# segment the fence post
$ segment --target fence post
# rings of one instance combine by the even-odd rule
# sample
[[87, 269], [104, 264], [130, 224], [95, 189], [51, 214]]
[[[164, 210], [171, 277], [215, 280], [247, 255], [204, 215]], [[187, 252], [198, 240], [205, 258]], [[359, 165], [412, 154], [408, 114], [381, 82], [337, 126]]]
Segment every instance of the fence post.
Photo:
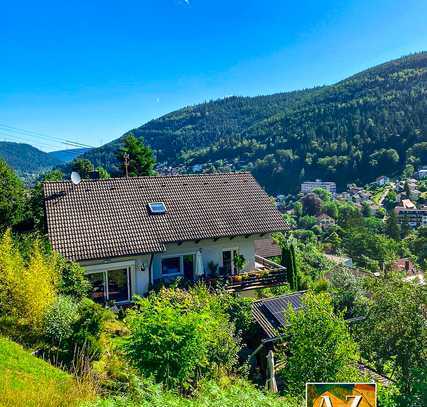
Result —
[[275, 377], [274, 356], [273, 350], [269, 350], [267, 356], [267, 379], [266, 383], [267, 389], [271, 391], [272, 392], [276, 393], [278, 392], [277, 385]]

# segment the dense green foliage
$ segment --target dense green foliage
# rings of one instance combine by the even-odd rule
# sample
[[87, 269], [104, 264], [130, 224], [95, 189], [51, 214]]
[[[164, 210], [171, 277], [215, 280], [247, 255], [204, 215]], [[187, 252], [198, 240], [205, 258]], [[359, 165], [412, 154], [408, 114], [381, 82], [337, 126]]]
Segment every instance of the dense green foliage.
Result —
[[[170, 164], [183, 163], [187, 165], [211, 162], [214, 168], [221, 169], [224, 158], [239, 168], [252, 170], [259, 181], [271, 192], [295, 190], [302, 179], [320, 178], [334, 180], [342, 187], [349, 182], [365, 183], [382, 174], [392, 174], [404, 168], [406, 164], [427, 164], [426, 132], [427, 103], [426, 92], [427, 70], [427, 53], [419, 53], [383, 64], [355, 75], [334, 85], [302, 91], [255, 97], [233, 97], [184, 108], [151, 121], [132, 131], [137, 137], [143, 137], [146, 143], [153, 148], [159, 162], [166, 161]], [[123, 142], [122, 138], [84, 155], [98, 165], [102, 165], [114, 172], [118, 170], [115, 153]]]
[[4, 160], [0, 160], [0, 229], [16, 226], [25, 221], [28, 217], [28, 202], [25, 188], [21, 180], [16, 175], [14, 171], [8, 166]]
[[263, 392], [247, 381], [242, 379], [224, 379], [220, 381], [203, 381], [197, 391], [191, 398], [185, 397], [174, 392], [166, 390], [159, 385], [146, 380], [140, 383], [134, 394], [131, 396], [109, 398], [89, 405], [95, 407], [208, 407], [302, 407], [302, 401], [288, 397], [280, 397], [272, 393]]
[[304, 395], [306, 382], [349, 382], [358, 378], [356, 363], [358, 359], [358, 347], [351, 337], [346, 324], [341, 314], [335, 315], [331, 299], [327, 293], [315, 294], [309, 292], [303, 296], [304, 307], [296, 312], [291, 306], [286, 314], [288, 323], [284, 332], [287, 351], [284, 357], [286, 365], [279, 373], [285, 382], [286, 387], [293, 395]]
[[372, 363], [380, 371], [389, 374], [396, 382], [401, 394], [400, 401], [402, 405], [410, 405], [416, 407], [424, 406], [427, 399], [427, 334], [425, 308], [427, 301], [427, 293], [426, 286], [405, 282], [397, 275], [391, 275], [384, 279], [370, 279], [367, 287], [370, 293], [367, 317], [358, 327], [357, 336], [360, 342], [363, 356]]
[[130, 330], [130, 335], [125, 345], [126, 353], [133, 364], [147, 377], [153, 375], [157, 381], [162, 382], [169, 387], [186, 389], [196, 385], [198, 381], [204, 377], [211, 377], [221, 372], [231, 372], [237, 361], [238, 341], [235, 336], [234, 327], [230, 322], [228, 316], [224, 311], [219, 297], [212, 295], [202, 286], [185, 291], [178, 289], [163, 289], [157, 294], [153, 293], [147, 298], [139, 299], [138, 308], [130, 310], [126, 320]]

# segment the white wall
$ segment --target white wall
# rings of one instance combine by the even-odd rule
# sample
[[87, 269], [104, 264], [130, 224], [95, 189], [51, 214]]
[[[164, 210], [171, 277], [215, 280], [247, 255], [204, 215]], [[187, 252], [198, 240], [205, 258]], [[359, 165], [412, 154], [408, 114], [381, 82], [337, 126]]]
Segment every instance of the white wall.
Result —
[[237, 237], [233, 239], [225, 238], [215, 241], [211, 239], [205, 240], [201, 240], [198, 244], [193, 241], [188, 242], [184, 242], [180, 245], [176, 244], [166, 244], [166, 252], [154, 255], [153, 264], [153, 277], [155, 280], [161, 278], [161, 262], [162, 258], [167, 257], [174, 254], [179, 255], [190, 254], [194, 254], [199, 250], [201, 250], [205, 273], [209, 273], [208, 264], [211, 260], [220, 267], [222, 266], [222, 251], [228, 249], [237, 249], [239, 254], [243, 255], [246, 261], [245, 271], [253, 270], [255, 267], [255, 255], [254, 240], [260, 237], [251, 236], [247, 238], [243, 237]]
[[[208, 264], [211, 260], [220, 267], [222, 266], [222, 251], [228, 249], [237, 249], [239, 253], [244, 256], [246, 262], [245, 267], [245, 271], [249, 271], [255, 269], [255, 255], [254, 240], [259, 239], [259, 235], [256, 236], [230, 238], [225, 238], [215, 241], [211, 239], [203, 240], [197, 243], [193, 241], [188, 242], [184, 242], [180, 245], [176, 244], [167, 244], [165, 252], [153, 255], [152, 268], [152, 275], [153, 281], [161, 278], [161, 262], [162, 258], [172, 255], [194, 254], [200, 249], [201, 251], [205, 273], [209, 273]], [[143, 295], [148, 292], [149, 286], [149, 274], [148, 270], [150, 262], [151, 254], [140, 256], [81, 262], [81, 265], [89, 271], [96, 269], [99, 270], [107, 270], [118, 263], [127, 262], [131, 262], [134, 266], [131, 273], [132, 289], [132, 295], [136, 294]]]

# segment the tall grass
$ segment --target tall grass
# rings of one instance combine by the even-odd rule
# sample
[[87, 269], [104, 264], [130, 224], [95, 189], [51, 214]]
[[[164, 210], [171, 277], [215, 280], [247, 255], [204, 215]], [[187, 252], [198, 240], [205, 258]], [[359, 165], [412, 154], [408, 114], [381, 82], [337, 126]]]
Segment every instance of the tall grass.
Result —
[[85, 401], [96, 399], [96, 389], [88, 374], [79, 380], [67, 373], [32, 355], [17, 344], [7, 339], [0, 337], [0, 406], [11, 407], [30, 406], [45, 407], [56, 406], [75, 406]]

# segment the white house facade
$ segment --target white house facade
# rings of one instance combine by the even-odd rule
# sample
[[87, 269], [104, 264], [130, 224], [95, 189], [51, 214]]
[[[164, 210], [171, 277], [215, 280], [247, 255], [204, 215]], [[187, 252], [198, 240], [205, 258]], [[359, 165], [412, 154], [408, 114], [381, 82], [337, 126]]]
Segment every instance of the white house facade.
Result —
[[[129, 302], [134, 295], [144, 295], [159, 282], [169, 282], [179, 278], [195, 281], [219, 275], [231, 276], [256, 270], [258, 266], [255, 253], [255, 240], [268, 237], [272, 232], [288, 230], [286, 224], [265, 193], [250, 174], [244, 173], [161, 177], [142, 177], [84, 181], [77, 186], [67, 182], [48, 182], [44, 184], [44, 192], [48, 234], [53, 247], [67, 258], [78, 262], [85, 268], [87, 276], [93, 287], [93, 299], [100, 302]], [[235, 258], [240, 258], [241, 262], [237, 263]]]

